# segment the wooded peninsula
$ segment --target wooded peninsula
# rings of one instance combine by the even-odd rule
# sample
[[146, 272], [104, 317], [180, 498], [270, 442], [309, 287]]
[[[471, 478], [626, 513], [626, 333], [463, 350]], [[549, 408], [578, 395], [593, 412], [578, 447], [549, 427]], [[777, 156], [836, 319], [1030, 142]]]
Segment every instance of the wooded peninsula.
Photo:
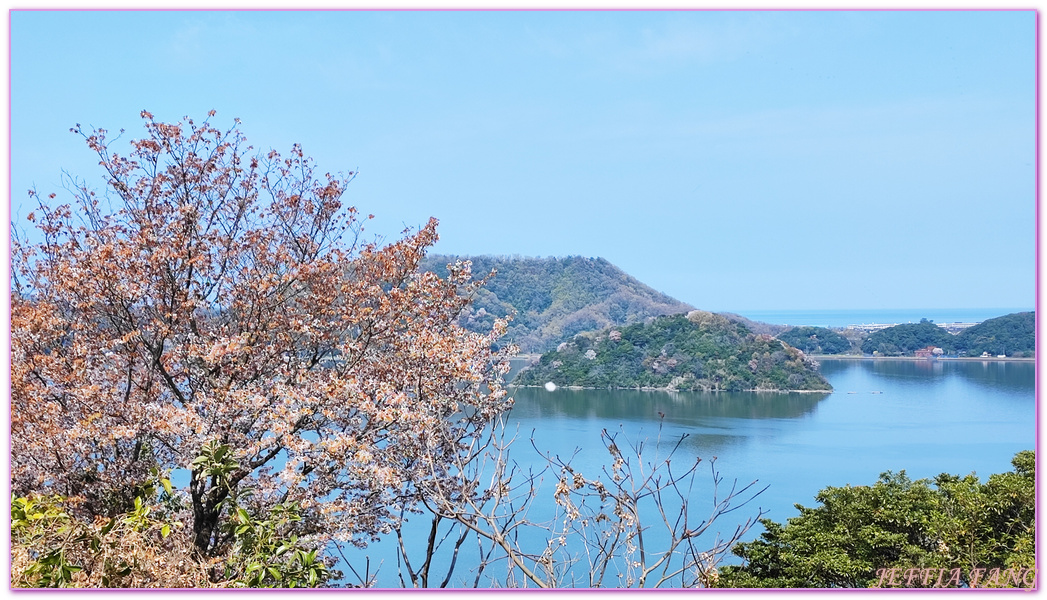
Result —
[[744, 325], [717, 314], [703, 311], [692, 311], [686, 315], [659, 317], [650, 322], [578, 335], [542, 356], [538, 363], [521, 373], [513, 383], [517, 385], [540, 385], [551, 382], [558, 386], [575, 386], [599, 388], [644, 388], [687, 391], [825, 391], [833, 389], [804, 353], [766, 334], [754, 334]]

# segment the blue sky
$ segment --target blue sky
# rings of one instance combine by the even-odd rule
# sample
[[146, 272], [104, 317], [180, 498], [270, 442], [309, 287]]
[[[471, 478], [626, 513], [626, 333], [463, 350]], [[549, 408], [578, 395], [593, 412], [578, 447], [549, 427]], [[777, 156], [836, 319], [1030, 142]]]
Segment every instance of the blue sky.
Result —
[[441, 222], [437, 253], [602, 256], [653, 287], [701, 308], [716, 310], [1032, 307], [1035, 295], [1035, 15], [1032, 11], [992, 12], [42, 12], [17, 11], [11, 14], [12, 215], [24, 218], [26, 188], [60, 191], [63, 170], [100, 184], [97, 161], [69, 129], [75, 122], [139, 134], [142, 108], [167, 121], [217, 110], [217, 125], [239, 117], [252, 144], [284, 150], [299, 141], [324, 171], [360, 171], [344, 199], [376, 218], [369, 231], [388, 238], [435, 215]]

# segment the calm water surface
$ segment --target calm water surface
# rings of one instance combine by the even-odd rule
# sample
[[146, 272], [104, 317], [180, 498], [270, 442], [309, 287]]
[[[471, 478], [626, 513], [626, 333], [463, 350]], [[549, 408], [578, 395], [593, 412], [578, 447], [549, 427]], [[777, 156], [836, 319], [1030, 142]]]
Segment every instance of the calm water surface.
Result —
[[539, 446], [563, 447], [574, 443], [583, 449], [581, 456], [598, 460], [588, 449], [599, 448], [599, 431], [623, 428], [631, 436], [652, 437], [658, 433], [659, 412], [665, 414], [661, 438], [669, 441], [688, 433], [686, 448], [705, 459], [716, 455], [719, 469], [725, 476], [758, 480], [771, 486], [760, 502], [777, 521], [795, 515], [794, 502], [811, 504], [815, 492], [828, 485], [870, 484], [884, 471], [905, 469], [912, 477], [931, 477], [942, 472], [965, 474], [974, 471], [981, 476], [1010, 469], [1009, 461], [1016, 452], [1035, 446], [1035, 372], [1033, 363], [824, 360], [820, 369], [834, 387], [833, 394], [677, 394], [658, 392], [518, 389], [513, 417], [523, 430], [533, 429]]
[[[881, 472], [905, 470], [913, 478], [932, 477], [942, 472], [965, 474], [974, 472], [983, 479], [990, 474], [1010, 470], [1010, 459], [1018, 451], [1035, 447], [1035, 370], [1033, 362], [1004, 362], [824, 360], [820, 369], [834, 387], [833, 394], [680, 393], [598, 390], [555, 390], [522, 388], [515, 391], [516, 404], [509, 419], [525, 438], [533, 435], [536, 446], [565, 457], [576, 452], [573, 464], [584, 473], [595, 474], [608, 457], [600, 441], [601, 430], [618, 431], [631, 440], [648, 440], [649, 447], [664, 452], [684, 435], [680, 463], [699, 455], [707, 462], [716, 456], [716, 466], [727, 482], [756, 480], [770, 487], [737, 517], [754, 516], [758, 507], [777, 522], [799, 514], [793, 504], [814, 505], [814, 495], [825, 486], [872, 484]], [[529, 444], [519, 443], [512, 455], [519, 462], [541, 462]], [[381, 585], [395, 587], [395, 559], [387, 554]], [[709, 477], [702, 477], [698, 502], [710, 493]], [[381, 543], [367, 550], [373, 559], [386, 553]], [[757, 525], [746, 537], [752, 540], [763, 528]], [[724, 519], [724, 530], [733, 522]]]

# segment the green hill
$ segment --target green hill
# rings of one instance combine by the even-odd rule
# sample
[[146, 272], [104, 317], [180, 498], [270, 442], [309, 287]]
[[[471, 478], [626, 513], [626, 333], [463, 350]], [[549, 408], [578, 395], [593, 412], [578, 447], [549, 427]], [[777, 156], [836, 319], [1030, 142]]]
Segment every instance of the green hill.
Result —
[[483, 276], [495, 269], [497, 273], [477, 294], [472, 306], [462, 318], [463, 326], [475, 331], [489, 331], [495, 318], [514, 315], [506, 337], [519, 346], [522, 352], [542, 352], [550, 349], [582, 332], [641, 322], [650, 317], [684, 313], [694, 308], [645, 285], [602, 258], [569, 257], [563, 258], [530, 258], [495, 256], [461, 256], [431, 255], [422, 263], [421, 268], [445, 276], [447, 264], [459, 260], [471, 260], [474, 275]]
[[912, 355], [916, 350], [931, 346], [942, 348], [945, 353], [953, 353], [956, 349], [957, 337], [949, 333], [944, 329], [925, 319], [921, 319], [920, 323], [910, 323], [897, 325], [876, 331], [870, 334], [861, 347], [862, 352], [868, 354], [877, 353], [884, 356], [893, 356]]
[[712, 313], [696, 310], [684, 315], [660, 317], [647, 324], [639, 323], [578, 336], [543, 355], [538, 363], [520, 373], [513, 382], [518, 385], [540, 385], [550, 381], [559, 386], [577, 386], [603, 388], [660, 388], [677, 390], [728, 391], [763, 390], [830, 390], [831, 386], [817, 371], [814, 364], [796, 349], [768, 335], [753, 333], [744, 325]]
[[924, 318], [918, 323], [901, 324], [874, 332], [868, 336], [860, 348], [867, 354], [875, 352], [885, 356], [895, 356], [912, 355], [916, 350], [930, 346], [941, 347], [946, 354], [956, 354], [979, 357], [984, 351], [993, 356], [1004, 355], [1011, 357], [1033, 357], [1035, 352], [1035, 313], [1031, 311], [1011, 314], [987, 320], [954, 335]]
[[1035, 355], [1035, 312], [1015, 313], [987, 320], [979, 324], [966, 329], [956, 336], [956, 346], [968, 356], [980, 356], [984, 351], [994, 356], [999, 355], [1026, 357]]
[[800, 326], [791, 329], [777, 336], [781, 340], [809, 354], [838, 354], [846, 352], [851, 349], [851, 344], [848, 339], [836, 332], [826, 328], [820, 327]]

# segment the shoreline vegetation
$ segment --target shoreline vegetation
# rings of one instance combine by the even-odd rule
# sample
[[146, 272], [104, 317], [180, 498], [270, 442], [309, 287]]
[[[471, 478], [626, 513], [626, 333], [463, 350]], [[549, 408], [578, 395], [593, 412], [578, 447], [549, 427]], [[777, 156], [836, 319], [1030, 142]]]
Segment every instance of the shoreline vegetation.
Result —
[[[891, 357], [881, 356], [851, 355], [807, 355], [809, 359], [817, 361], [828, 360], [849, 360], [935, 362], [1035, 362], [1035, 357], [941, 357], [931, 358], [908, 356], [895, 356]], [[578, 390], [601, 390], [599, 389], [670, 392], [691, 392], [699, 390], [680, 390], [669, 386], [657, 387], [648, 386], [630, 387], [606, 387], [566, 385], [558, 385], [556, 389]], [[757, 393], [773, 393], [778, 394], [805, 393], [818, 393], [831, 394], [836, 390], [817, 390], [758, 388], [738, 391]], [[522, 385], [508, 382], [505, 387], [514, 388], [544, 388], [544, 385]], [[541, 355], [532, 354], [514, 356], [514, 359], [538, 360]], [[728, 390], [704, 390], [711, 393], [724, 392]]]
[[[897, 360], [920, 361], [964, 361], [977, 362], [981, 361], [1002, 362], [1035, 362], [1036, 357], [1006, 357], [1002, 358], [994, 356], [988, 357], [953, 357], [943, 356], [930, 359], [925, 357], [907, 356], [880, 356], [845, 354], [807, 354], [808, 358], [818, 361], [825, 360]], [[511, 360], [525, 360], [531, 363], [537, 362], [543, 356], [538, 353], [521, 353], [513, 356]], [[537, 387], [535, 386], [517, 386], [521, 387]], [[599, 388], [586, 388], [590, 389], [601, 389]], [[626, 389], [636, 389], [634, 388], [622, 388]]]
[[[909, 356], [878, 356], [843, 354], [836, 355], [807, 355], [807, 358], [815, 361], [832, 360], [906, 361], [937, 362], [1035, 362], [1035, 357], [938, 357], [932, 358]], [[565, 389], [574, 391], [587, 390], [623, 390], [669, 392], [694, 391], [699, 390], [682, 390], [669, 386], [639, 386], [629, 387], [611, 386], [603, 387], [595, 386], [557, 385], [557, 389]], [[756, 388], [738, 391], [756, 393], [771, 393], [780, 394], [803, 393], [834, 393], [836, 390], [830, 390]], [[526, 360], [530, 365], [539, 361], [542, 355], [535, 353], [521, 353], [511, 358], [515, 360]], [[545, 385], [537, 384], [516, 384], [509, 381], [505, 385], [510, 388], [523, 388], [542, 389]], [[728, 390], [705, 390], [714, 393]]]
[[550, 352], [520, 354], [515, 358], [527, 362], [509, 383], [515, 388], [547, 385], [576, 390], [694, 391], [801, 392], [831, 390], [831, 385], [819, 374], [819, 361], [952, 361], [1035, 362], [1035, 320], [1033, 311], [1004, 315], [974, 325], [957, 334], [947, 332], [927, 319], [878, 330], [867, 336], [842, 335], [838, 331], [816, 327], [794, 327], [775, 334], [766, 330], [776, 326], [695, 310], [683, 315], [652, 318], [643, 323], [580, 333]]
[[879, 356], [844, 354], [837, 354], [833, 355], [808, 355], [808, 358], [818, 361], [825, 360], [873, 360], [896, 361], [921, 361], [925, 362], [948, 361], [987, 362], [1035, 362], [1036, 357], [1000, 357], [996, 356], [984, 357], [956, 357], [942, 356], [933, 358], [912, 356]]
[[[637, 387], [607, 387], [564, 385], [557, 385], [556, 390], [563, 389], [578, 391], [583, 390], [621, 390], [644, 391], [703, 393], [732, 393], [739, 392], [786, 394], [791, 393], [814, 393], [829, 394], [834, 392], [830, 389], [808, 390], [795, 390], [768, 388], [737, 390], [725, 390], [721, 389], [709, 390], [682, 390], [668, 386], [662, 387], [641, 386]], [[544, 385], [520, 385], [509, 383], [505, 387], [518, 388], [533, 388], [544, 389]]]

